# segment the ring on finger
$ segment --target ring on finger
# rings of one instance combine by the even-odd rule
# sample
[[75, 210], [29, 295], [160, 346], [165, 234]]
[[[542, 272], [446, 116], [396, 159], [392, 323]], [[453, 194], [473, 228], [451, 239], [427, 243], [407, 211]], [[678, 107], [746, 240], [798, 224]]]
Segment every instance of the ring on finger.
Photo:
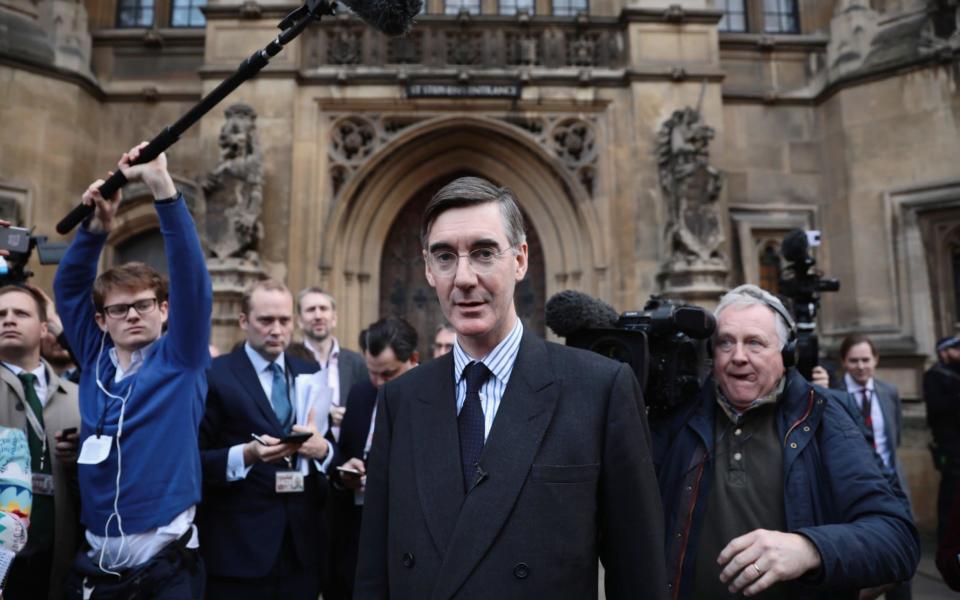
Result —
[[752, 565], [752, 566], [755, 570], [758, 576], [758, 577], [763, 575], [763, 571], [760, 568], [756, 562], [755, 561]]

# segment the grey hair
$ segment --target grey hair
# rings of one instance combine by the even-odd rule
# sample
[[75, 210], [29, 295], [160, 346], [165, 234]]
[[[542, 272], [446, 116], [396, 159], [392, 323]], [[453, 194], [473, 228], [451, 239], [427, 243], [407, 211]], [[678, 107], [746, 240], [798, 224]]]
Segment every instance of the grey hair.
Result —
[[479, 177], [461, 177], [449, 183], [436, 193], [425, 208], [421, 223], [420, 236], [423, 249], [428, 250], [428, 235], [435, 220], [444, 212], [451, 209], [473, 206], [489, 203], [496, 203], [499, 207], [509, 245], [516, 247], [526, 242], [524, 219], [512, 191], [505, 187], [499, 187], [487, 180]]
[[721, 298], [714, 312], [714, 316], [718, 320], [723, 311], [731, 307], [743, 308], [757, 305], [766, 307], [774, 314], [776, 330], [781, 343], [780, 344], [781, 349], [786, 346], [790, 338], [790, 333], [795, 327], [793, 320], [789, 318], [789, 313], [779, 298], [755, 285], [745, 284], [739, 286], [728, 292]]

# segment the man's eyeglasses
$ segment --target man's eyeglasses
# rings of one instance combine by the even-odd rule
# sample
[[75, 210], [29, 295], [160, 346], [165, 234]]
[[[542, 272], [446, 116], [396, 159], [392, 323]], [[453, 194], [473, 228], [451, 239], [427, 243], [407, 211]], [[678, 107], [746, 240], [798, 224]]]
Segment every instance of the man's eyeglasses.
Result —
[[428, 263], [435, 274], [444, 277], [453, 276], [457, 270], [459, 259], [464, 257], [468, 259], [470, 266], [474, 272], [480, 275], [489, 274], [495, 267], [500, 258], [509, 251], [513, 250], [512, 246], [498, 252], [495, 248], [477, 248], [464, 255], [447, 250], [436, 250], [428, 254]]
[[106, 306], [103, 309], [107, 316], [116, 319], [121, 319], [127, 316], [131, 307], [141, 316], [150, 313], [158, 307], [158, 300], [155, 298], [142, 299], [132, 303], [125, 303]]

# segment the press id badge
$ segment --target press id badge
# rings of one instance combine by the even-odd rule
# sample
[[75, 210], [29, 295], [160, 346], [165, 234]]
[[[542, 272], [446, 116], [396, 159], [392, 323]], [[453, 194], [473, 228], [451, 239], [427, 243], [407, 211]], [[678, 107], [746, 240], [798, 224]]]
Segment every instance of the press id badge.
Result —
[[102, 436], [91, 435], [83, 443], [81, 449], [80, 454], [77, 460], [78, 464], [92, 465], [101, 463], [108, 457], [111, 449], [112, 436], [100, 435]]
[[304, 483], [304, 477], [302, 473], [298, 471], [276, 471], [275, 488], [276, 493], [296, 493], [303, 492], [305, 488]]
[[54, 485], [53, 476], [50, 474], [36, 473], [32, 473], [32, 491], [34, 495], [41, 495], [50, 496], [54, 495]]

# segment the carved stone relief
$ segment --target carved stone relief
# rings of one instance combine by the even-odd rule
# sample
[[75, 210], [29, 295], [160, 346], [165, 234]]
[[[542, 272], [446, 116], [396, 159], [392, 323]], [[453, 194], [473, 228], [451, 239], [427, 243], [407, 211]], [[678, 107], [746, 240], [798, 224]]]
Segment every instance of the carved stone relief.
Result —
[[425, 120], [425, 117], [369, 114], [363, 116], [350, 114], [333, 114], [328, 117], [331, 123], [328, 151], [330, 184], [335, 198], [339, 194], [343, 186], [374, 152], [401, 131], [412, 124]]
[[[380, 148], [400, 132], [412, 125], [423, 122], [428, 118], [413, 114], [403, 115], [357, 114], [332, 114], [328, 117], [331, 123], [328, 151], [330, 185], [335, 198], [359, 168]], [[589, 196], [593, 196], [598, 159], [595, 116], [584, 118], [565, 115], [536, 116], [528, 117], [509, 115], [499, 118], [529, 136], [557, 160], [559, 167], [569, 171], [580, 184]]]
[[686, 291], [675, 295], [692, 299], [696, 298], [683, 293], [707, 292], [722, 286], [726, 275], [726, 258], [721, 250], [724, 238], [717, 202], [723, 183], [723, 175], [709, 164], [709, 146], [715, 131], [704, 123], [698, 110], [688, 107], [677, 111], [664, 123], [657, 136], [657, 148], [660, 185], [669, 211], [664, 240], [666, 258], [660, 278], [667, 292], [682, 288]]
[[[338, 18], [334, 23], [317, 29], [316, 35], [307, 37], [307, 68], [319, 68], [331, 65], [346, 66], [382, 67], [400, 64], [417, 64], [432, 70], [449, 66], [494, 68], [536, 66], [552, 68], [572, 67], [593, 68], [623, 68], [626, 61], [624, 30], [584, 19], [573, 22], [523, 21], [516, 23], [479, 23], [471, 21], [468, 15], [454, 22], [435, 24], [426, 29], [415, 30], [406, 36], [394, 38], [380, 35], [367, 35], [355, 20]], [[344, 69], [343, 76], [348, 79], [358, 74], [352, 69]]]
[[203, 178], [202, 186], [206, 196], [205, 202], [206, 206], [204, 239], [210, 256], [217, 258], [244, 257], [254, 261], [258, 260], [258, 247], [263, 235], [263, 227], [260, 219], [263, 200], [263, 184], [262, 177], [263, 163], [256, 127], [257, 114], [252, 107], [242, 103], [230, 105], [225, 111], [226, 121], [221, 129], [218, 141], [220, 156], [218, 166]]
[[340, 22], [334, 30], [333, 35], [328, 38], [327, 55], [327, 63], [337, 65], [356, 65], [361, 63], [363, 58], [363, 29], [352, 27]]

